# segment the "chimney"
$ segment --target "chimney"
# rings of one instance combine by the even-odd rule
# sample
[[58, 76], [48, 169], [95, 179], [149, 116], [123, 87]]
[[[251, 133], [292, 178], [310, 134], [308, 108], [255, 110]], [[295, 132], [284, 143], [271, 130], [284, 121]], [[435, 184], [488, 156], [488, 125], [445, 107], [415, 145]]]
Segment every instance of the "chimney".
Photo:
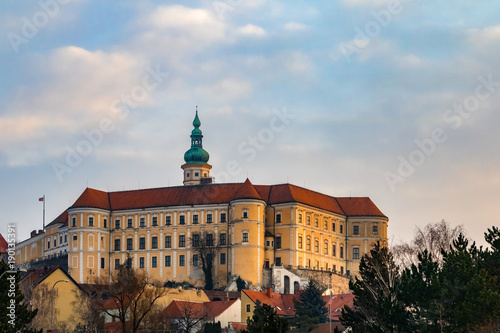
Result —
[[266, 295], [271, 298], [272, 298], [272, 289], [273, 288], [269, 287], [266, 289]]
[[35, 230], [33, 230], [30, 235], [31, 238], [35, 237], [37, 235], [37, 231]]
[[43, 232], [43, 230], [38, 230], [38, 234], [42, 234]]

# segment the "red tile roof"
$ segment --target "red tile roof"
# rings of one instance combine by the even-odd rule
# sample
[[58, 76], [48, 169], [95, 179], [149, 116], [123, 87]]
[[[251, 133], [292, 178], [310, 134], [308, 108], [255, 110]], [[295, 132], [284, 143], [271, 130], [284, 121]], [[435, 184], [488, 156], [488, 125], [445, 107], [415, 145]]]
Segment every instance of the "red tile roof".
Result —
[[205, 302], [204, 304], [207, 309], [212, 316], [214, 318], [220, 315], [224, 312], [238, 300], [230, 300], [228, 301], [217, 301]]
[[385, 216], [372, 201], [369, 197], [341, 197], [336, 199], [337, 200], [345, 213], [346, 216], [378, 216], [385, 217]]
[[208, 309], [206, 307], [204, 303], [200, 303], [185, 301], [173, 300], [167, 307], [163, 312], [167, 317], [172, 318], [182, 318], [188, 315], [192, 318], [202, 318], [209, 315]]
[[8, 244], [2, 235], [0, 233], [0, 253], [4, 253], [7, 252], [8, 246]]
[[266, 304], [273, 307], [276, 311], [278, 315], [285, 316], [294, 316], [295, 312], [293, 304], [293, 298], [299, 297], [297, 295], [289, 294], [279, 294], [273, 292], [269, 290], [263, 291], [242, 290], [243, 294], [244, 292], [255, 304], [258, 300], [262, 304]]
[[338, 295], [326, 296], [321, 296], [326, 303], [325, 307], [328, 308], [331, 304], [331, 311], [330, 316], [332, 321], [340, 321], [341, 311], [344, 307], [344, 306], [353, 307], [354, 294], [339, 294]]
[[244, 323], [231, 322], [231, 325], [234, 331], [237, 333], [247, 329], [247, 325], [248, 324]]
[[63, 213], [62, 213], [55, 219], [46, 226], [46, 227], [54, 225], [60, 223], [67, 226], [68, 224], [68, 213], [66, 209]]
[[360, 216], [364, 215], [386, 217], [368, 197], [336, 198], [291, 184], [267, 185], [253, 185], [248, 179], [243, 183], [211, 184], [158, 188], [111, 192], [105, 192], [89, 188], [86, 189], [70, 208], [90, 207], [111, 210], [118, 210], [175, 206], [209, 204], [224, 204], [236, 199], [254, 199], [263, 200], [268, 204], [290, 203], [295, 202], [326, 210], [338, 214], [350, 216]]
[[245, 182], [244, 182], [236, 193], [233, 198], [233, 200], [240, 199], [252, 199], [263, 200], [261, 196], [259, 194], [256, 189], [253, 185], [248, 178], [247, 178]]

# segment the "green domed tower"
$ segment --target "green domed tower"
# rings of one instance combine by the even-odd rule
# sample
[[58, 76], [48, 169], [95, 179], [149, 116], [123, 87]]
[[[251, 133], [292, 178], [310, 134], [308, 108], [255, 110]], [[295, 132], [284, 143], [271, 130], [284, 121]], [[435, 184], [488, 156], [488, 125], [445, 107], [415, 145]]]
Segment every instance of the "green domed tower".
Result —
[[202, 132], [199, 127], [201, 126], [201, 122], [198, 116], [197, 106], [196, 108], [196, 114], [193, 123], [194, 128], [191, 133], [191, 147], [184, 155], [184, 159], [186, 163], [181, 166], [184, 171], [184, 185], [195, 185], [203, 183], [211, 183], [210, 173], [209, 173], [212, 166], [207, 163], [209, 159], [209, 153], [203, 149], [202, 140], [203, 137]]

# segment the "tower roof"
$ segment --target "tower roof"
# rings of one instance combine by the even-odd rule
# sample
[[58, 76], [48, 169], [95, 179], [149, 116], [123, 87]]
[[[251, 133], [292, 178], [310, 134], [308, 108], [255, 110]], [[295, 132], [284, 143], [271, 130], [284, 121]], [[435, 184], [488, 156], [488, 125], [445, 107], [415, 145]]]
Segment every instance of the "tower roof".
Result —
[[245, 182], [242, 184], [240, 188], [236, 193], [233, 198], [233, 200], [242, 199], [254, 199], [263, 200], [263, 199], [259, 194], [253, 185], [248, 178], [247, 178]]
[[184, 155], [184, 159], [187, 164], [207, 164], [209, 157], [209, 153], [203, 149], [202, 142], [203, 137], [202, 132], [199, 128], [201, 126], [201, 122], [198, 116], [198, 112], [196, 109], [196, 114], [193, 123], [194, 128], [191, 133], [191, 147]]

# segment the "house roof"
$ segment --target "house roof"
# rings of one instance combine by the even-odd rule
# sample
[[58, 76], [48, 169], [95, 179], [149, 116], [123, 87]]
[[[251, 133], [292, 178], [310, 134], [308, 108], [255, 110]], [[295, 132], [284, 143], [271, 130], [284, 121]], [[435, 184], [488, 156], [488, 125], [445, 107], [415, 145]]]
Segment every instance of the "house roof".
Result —
[[247, 323], [235, 322], [231, 322], [231, 325], [234, 331], [236, 332], [240, 332], [247, 329]]
[[75, 280], [63, 269], [59, 266], [53, 266], [51, 267], [45, 267], [28, 271], [23, 277], [20, 282], [20, 284], [26, 284], [33, 287], [33, 288], [41, 283], [54, 272], [57, 270], [61, 270], [61, 271], [66, 277], [66, 279], [70, 281], [75, 285], [81, 290], [85, 292]]
[[321, 296], [326, 303], [325, 307], [329, 308], [331, 304], [331, 308], [330, 317], [332, 321], [340, 321], [340, 317], [342, 313], [341, 310], [345, 307], [343, 306], [353, 307], [354, 294], [341, 294], [329, 296]]
[[208, 310], [204, 303], [191, 302], [187, 301], [182, 301], [174, 300], [167, 306], [163, 313], [168, 317], [173, 318], [180, 318], [184, 317], [188, 315], [192, 318], [202, 318], [209, 315]]
[[99, 208], [109, 210], [121, 210], [160, 207], [207, 204], [225, 204], [237, 199], [250, 199], [263, 200], [270, 205], [284, 203], [300, 203], [346, 216], [385, 216], [368, 197], [337, 198], [290, 184], [266, 185], [253, 185], [248, 179], [243, 183], [206, 184], [134, 190], [111, 192], [106, 192], [90, 188], [86, 188], [80, 196], [70, 208]]
[[201, 303], [197, 302], [185, 301], [173, 300], [167, 307], [164, 311], [164, 314], [172, 318], [180, 318], [185, 317], [189, 312], [189, 316], [193, 318], [202, 318], [206, 316], [212, 318], [214, 318], [220, 315], [233, 305], [237, 300], [223, 301], [214, 301]]
[[235, 303], [238, 300], [230, 300], [228, 301], [217, 301], [205, 302], [204, 304], [206, 308], [207, 308], [209, 312], [214, 318], [219, 316]]
[[2, 235], [0, 233], [0, 253], [4, 253], [7, 252], [8, 246], [8, 244]]
[[60, 223], [67, 226], [68, 224], [68, 213], [66, 209], [64, 212], [63, 212], [46, 226], [47, 227]]
[[262, 304], [266, 304], [273, 307], [276, 311], [278, 315], [285, 316], [294, 316], [295, 312], [293, 304], [293, 298], [298, 296], [291, 294], [279, 294], [273, 292], [269, 290], [263, 291], [242, 290], [243, 294], [244, 292], [255, 304], [258, 300]]

